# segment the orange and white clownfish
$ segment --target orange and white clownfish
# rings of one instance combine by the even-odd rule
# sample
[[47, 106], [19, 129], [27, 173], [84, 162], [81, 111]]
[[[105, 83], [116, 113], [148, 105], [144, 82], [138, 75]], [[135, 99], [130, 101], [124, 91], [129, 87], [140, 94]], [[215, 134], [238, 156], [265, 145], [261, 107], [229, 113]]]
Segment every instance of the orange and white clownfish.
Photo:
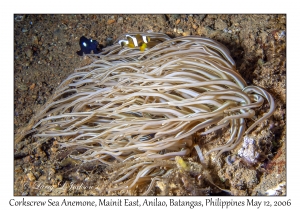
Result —
[[122, 46], [126, 46], [132, 48], [139, 47], [141, 51], [143, 51], [149, 46], [147, 45], [150, 41], [150, 37], [143, 35], [138, 34], [136, 35], [126, 35], [126, 39], [128, 40], [120, 40], [118, 43]]

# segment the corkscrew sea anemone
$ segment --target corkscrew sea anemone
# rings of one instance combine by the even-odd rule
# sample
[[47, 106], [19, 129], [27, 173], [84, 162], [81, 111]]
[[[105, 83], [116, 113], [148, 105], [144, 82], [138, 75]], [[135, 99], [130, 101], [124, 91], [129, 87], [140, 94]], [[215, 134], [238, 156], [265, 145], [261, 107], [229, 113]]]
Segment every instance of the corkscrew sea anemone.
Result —
[[[239, 146], [244, 136], [248, 134], [260, 123], [272, 115], [275, 109], [275, 103], [271, 95], [264, 89], [254, 86], [248, 86], [236, 69], [235, 63], [226, 47], [214, 40], [197, 36], [188, 36], [171, 39], [167, 35], [158, 33], [138, 33], [147, 36], [158, 44], [153, 47], [142, 52], [137, 48], [121, 47], [118, 41], [124, 39], [125, 35], [121, 36], [113, 45], [106, 48], [99, 54], [89, 55], [92, 60], [91, 64], [78, 69], [61, 83], [54, 94], [30, 122], [27, 128], [16, 137], [17, 142], [30, 132], [34, 132], [34, 136], [38, 138], [38, 142], [43, 142], [55, 137], [59, 137], [59, 143], [61, 147], [80, 149], [81, 153], [71, 156], [84, 162], [97, 160], [107, 165], [137, 161], [122, 171], [115, 183], [128, 180], [125, 184], [129, 188], [138, 182], [150, 182], [153, 177], [163, 176], [161, 171], [156, 168], [162, 165], [166, 168], [164, 175], [168, 173], [168, 168], [172, 168], [174, 164], [168, 161], [174, 160], [176, 156], [188, 156], [194, 148], [193, 134], [205, 135], [223, 128], [230, 128], [230, 137], [224, 145], [212, 149], [204, 154], [204, 158], [214, 152], [217, 159], [223, 153]], [[255, 111], [264, 104], [266, 100], [269, 104], [269, 111], [258, 118]], [[196, 150], [202, 159], [201, 147], [197, 146]], [[246, 120], [252, 124], [247, 128]], [[158, 160], [167, 162], [161, 165]], [[130, 33], [131, 37], [138, 34]], [[144, 159], [144, 162], [136, 162]]]

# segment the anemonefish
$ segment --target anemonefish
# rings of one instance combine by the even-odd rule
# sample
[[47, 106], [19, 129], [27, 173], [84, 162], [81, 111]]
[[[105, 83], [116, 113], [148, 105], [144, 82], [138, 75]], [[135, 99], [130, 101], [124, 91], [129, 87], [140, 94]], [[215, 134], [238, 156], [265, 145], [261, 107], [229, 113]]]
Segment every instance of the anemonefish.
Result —
[[143, 35], [138, 34], [136, 35], [126, 35], [126, 39], [128, 40], [120, 40], [119, 43], [122, 46], [126, 46], [132, 48], [139, 47], [141, 51], [144, 51], [148, 46], [150, 41], [150, 37]]
[[89, 54], [93, 51], [94, 55], [95, 54], [100, 52], [98, 48], [97, 49], [98, 45], [98, 42], [95, 40], [85, 38], [87, 37], [82, 36], [79, 41], [79, 44], [81, 48], [81, 50], [76, 53], [81, 56], [82, 56], [84, 52], [84, 54]]

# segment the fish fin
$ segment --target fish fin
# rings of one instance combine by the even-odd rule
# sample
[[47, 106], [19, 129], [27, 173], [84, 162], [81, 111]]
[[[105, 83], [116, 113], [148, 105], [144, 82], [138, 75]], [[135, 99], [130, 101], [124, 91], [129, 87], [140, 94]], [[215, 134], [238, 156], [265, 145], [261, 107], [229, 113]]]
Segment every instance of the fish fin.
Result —
[[135, 48], [135, 45], [133, 43], [129, 42], [129, 44], [127, 46], [131, 48]]
[[79, 56], [83, 56], [83, 51], [81, 50], [79, 51], [77, 51], [77, 53]]
[[140, 45], [140, 51], [144, 51], [147, 47], [147, 44], [145, 43], [143, 43], [141, 47]]
[[93, 53], [96, 54], [100, 53], [99, 49], [98, 48], [94, 48], [96, 49], [93, 49]]

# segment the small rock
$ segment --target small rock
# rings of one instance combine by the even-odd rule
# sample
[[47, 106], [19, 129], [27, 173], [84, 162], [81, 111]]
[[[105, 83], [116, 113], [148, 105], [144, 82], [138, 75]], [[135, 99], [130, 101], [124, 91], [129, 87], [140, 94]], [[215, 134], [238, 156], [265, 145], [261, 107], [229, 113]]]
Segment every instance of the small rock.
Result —
[[224, 34], [225, 33], [227, 33], [231, 34], [232, 32], [232, 30], [229, 30], [227, 28], [223, 29]]
[[160, 25], [164, 25], [164, 24], [166, 21], [166, 16], [164, 15], [158, 15], [157, 18], [157, 24]]
[[59, 175], [56, 175], [56, 180], [60, 182], [63, 180], [63, 176], [61, 174], [57, 174]]
[[26, 28], [23, 28], [22, 31], [24, 33], [28, 31]]
[[199, 27], [195, 24], [192, 25], [193, 29], [195, 29], [195, 30]]
[[25, 65], [27, 68], [30, 64], [31, 63], [27, 61], [26, 63], [25, 61]]
[[202, 31], [200, 27], [197, 29], [197, 34], [200, 35], [202, 35]]
[[32, 39], [32, 44], [37, 45], [38, 45], [38, 38], [35, 36], [33, 36]]
[[111, 24], [115, 22], [115, 19], [109, 19], [107, 22], [107, 24]]
[[61, 37], [63, 35], [63, 31], [62, 30], [58, 28], [59, 29], [56, 29], [53, 33], [53, 39], [57, 41], [59, 37]]
[[34, 54], [35, 55], [40, 52], [39, 48], [38, 48], [34, 46], [33, 45], [32, 50]]
[[51, 147], [50, 151], [51, 150], [54, 154], [55, 153], [58, 151], [58, 148]]
[[228, 27], [226, 23], [220, 19], [217, 19], [215, 22], [215, 28], [219, 30], [223, 30]]
[[200, 26], [199, 28], [198, 26], [197, 33], [199, 35], [204, 35], [208, 34], [210, 30], [209, 27], [204, 27]]
[[179, 19], [176, 20], [176, 25], [180, 23], [181, 20]]
[[50, 168], [48, 173], [48, 177], [49, 175], [50, 177], [54, 175], [56, 173], [55, 169], [51, 168]]
[[17, 174], [21, 174], [23, 171], [22, 167], [19, 165], [15, 167], [15, 173]]
[[119, 17], [117, 21], [117, 23], [122, 24], [123, 22], [123, 17]]
[[171, 15], [172, 20], [173, 19], [177, 19], [180, 18], [180, 15], [178, 14], [173, 14], [175, 15]]
[[191, 32], [189, 30], [184, 32], [181, 34], [184, 36], [190, 36], [191, 34]]
[[31, 84], [33, 85], [30, 85], [29, 89], [32, 90], [34, 89], [35, 85], [35, 83]]
[[260, 38], [261, 36], [261, 41], [262, 43], [266, 43], [267, 41], [268, 33], [264, 31], [262, 31], [259, 35]]
[[243, 147], [238, 151], [238, 155], [244, 159], [249, 165], [253, 165], [256, 164], [260, 155], [258, 145], [257, 147], [256, 142], [254, 139], [247, 136], [244, 137]]
[[37, 150], [37, 155], [36, 153], [37, 158], [38, 156], [44, 158], [42, 157], [46, 157], [46, 153], [40, 148], [42, 147], [38, 147]]
[[28, 89], [27, 85], [23, 84], [22, 83], [19, 87], [19, 88], [21, 91], [25, 91], [28, 90]]
[[49, 52], [49, 50], [48, 49], [44, 49], [43, 51], [42, 49], [42, 53], [43, 55], [47, 55]]
[[262, 67], [264, 63], [263, 59], [258, 59], [257, 64], [261, 67]]
[[183, 33], [183, 30], [179, 28], [177, 29], [177, 33]]
[[28, 172], [30, 173], [27, 173], [27, 176], [30, 181], [35, 181], [36, 179], [33, 173], [32, 172]]
[[43, 175], [39, 177], [39, 181], [42, 181], [40, 182], [44, 181], [44, 183], [47, 179], [48, 178], [44, 175]]
[[23, 196], [27, 196], [28, 194], [28, 192], [22, 192], [21, 196], [22, 195]]
[[25, 164], [30, 162], [31, 158], [29, 154], [28, 156], [27, 156], [23, 159]]

